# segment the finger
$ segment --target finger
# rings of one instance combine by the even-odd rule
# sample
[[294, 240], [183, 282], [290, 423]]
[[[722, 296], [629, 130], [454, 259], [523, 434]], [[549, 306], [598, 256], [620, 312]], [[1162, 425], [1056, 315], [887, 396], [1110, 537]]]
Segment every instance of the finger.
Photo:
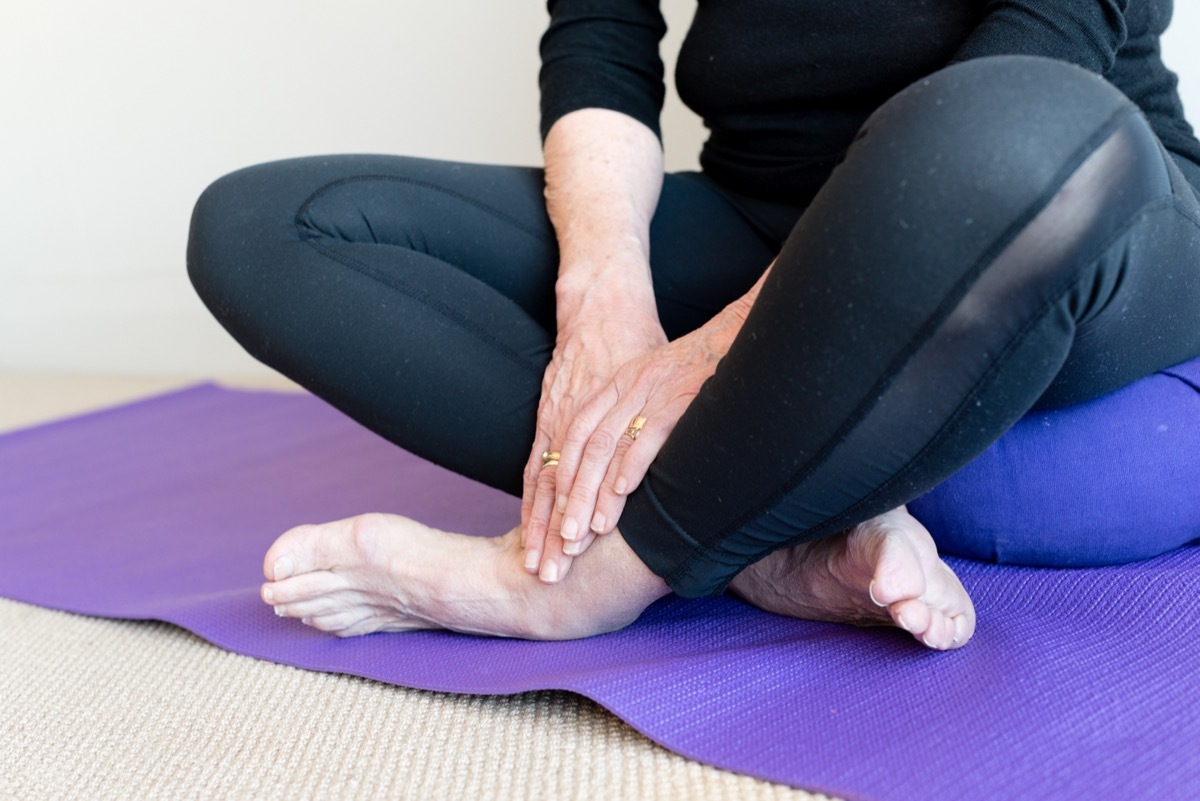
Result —
[[656, 419], [652, 417], [647, 419], [635, 441], [622, 452], [620, 460], [614, 460], [615, 469], [611, 486], [613, 495], [626, 496], [639, 486], [651, 465], [658, 455], [674, 427], [677, 417], [668, 410]]
[[525, 569], [531, 573], [538, 573], [545, 552], [550, 522], [553, 510], [555, 467], [551, 465], [540, 469], [537, 481], [537, 493], [530, 512], [529, 520], [522, 531], [525, 548], [524, 561]]
[[596, 538], [596, 533], [590, 532], [581, 539], [573, 541], [564, 541], [563, 548], [564, 554], [573, 558], [578, 556], [584, 552]]
[[538, 576], [543, 583], [554, 584], [563, 580], [570, 568], [573, 557], [563, 552], [564, 541], [558, 534], [550, 533], [545, 537], [545, 547], [538, 570]]
[[541, 459], [535, 460], [532, 454], [524, 468], [522, 478], [522, 491], [520, 519], [522, 528], [527, 525], [532, 508], [535, 495], [537, 478], [540, 471]]
[[569, 492], [561, 532], [565, 540], [577, 540], [587, 536], [594, 513], [599, 491], [612, 463], [620, 460], [622, 453], [633, 441], [624, 434], [629, 418], [619, 406], [606, 419], [595, 432], [584, 451], [579, 468]]
[[[543, 551], [537, 572], [540, 579], [545, 583], [553, 584], [562, 580], [570, 568], [572, 557], [564, 552], [565, 543], [560, 534], [562, 515], [556, 510], [552, 510], [544, 539]], [[551, 467], [552, 471], [557, 467]]]
[[619, 466], [614, 461], [597, 496], [596, 506], [589, 527], [594, 534], [601, 535], [610, 533], [617, 525], [627, 500], [627, 494], [617, 494], [612, 489]]
[[598, 493], [589, 529], [598, 534], [610, 533], [617, 525], [629, 494], [640, 485], [672, 430], [677, 417], [669, 410], [665, 410], [654, 417], [648, 418], [641, 428], [636, 440], [625, 437], [629, 442], [628, 446], [620, 449], [610, 464]]
[[521, 514], [522, 527], [527, 523], [531, 512], [536, 492], [537, 484], [543, 463], [542, 454], [549, 448], [550, 436], [544, 427], [540, 423], [541, 411], [539, 408], [539, 424], [536, 428], [531, 451], [523, 472], [523, 480]]
[[[614, 385], [610, 383], [580, 408], [571, 421], [561, 444], [556, 486], [557, 494], [556, 503], [560, 511], [565, 511], [570, 493], [577, 476], [577, 472], [589, 447], [593, 452], [592, 458], [596, 458], [594, 451], [616, 443], [611, 441], [611, 432], [603, 434], [594, 443], [600, 428], [617, 402], [619, 397]], [[605, 465], [611, 456], [611, 450], [607, 457], [603, 457]]]

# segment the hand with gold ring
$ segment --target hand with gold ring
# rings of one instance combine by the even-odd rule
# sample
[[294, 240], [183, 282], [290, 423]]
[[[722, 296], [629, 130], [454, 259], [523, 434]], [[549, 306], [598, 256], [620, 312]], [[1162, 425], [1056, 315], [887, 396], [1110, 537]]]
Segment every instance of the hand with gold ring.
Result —
[[559, 494], [556, 481], [561, 447], [568, 428], [583, 406], [609, 383], [622, 363], [651, 351], [667, 340], [656, 318], [651, 316], [643, 320], [633, 314], [610, 308], [602, 318], [569, 324], [561, 320], [555, 348], [543, 379], [534, 435], [524, 473], [521, 509], [521, 525], [525, 569], [550, 583], [563, 579], [569, 569], [572, 557], [563, 553], [563, 542], [558, 532], [562, 513], [556, 503]]
[[556, 482], [560, 493], [567, 492], [560, 529], [565, 555], [580, 555], [596, 537], [614, 530], [628, 496], [640, 483], [679, 420], [730, 345], [744, 318], [723, 313], [701, 328], [621, 367], [607, 387], [586, 404], [572, 423], [560, 445], [560, 456], [556, 470]]

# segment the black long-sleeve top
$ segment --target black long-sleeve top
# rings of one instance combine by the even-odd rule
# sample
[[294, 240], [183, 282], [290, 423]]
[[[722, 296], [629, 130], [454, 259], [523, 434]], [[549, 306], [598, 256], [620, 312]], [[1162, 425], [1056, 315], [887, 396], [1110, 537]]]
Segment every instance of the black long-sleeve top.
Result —
[[[682, 101], [701, 116], [711, 132], [700, 157], [703, 169], [738, 192], [804, 204], [824, 181], [871, 111], [902, 88], [950, 63], [988, 56], [1012, 54], [1038, 55], [1071, 62], [1106, 77], [1140, 107], [1166, 148], [1200, 164], [1200, 145], [1187, 122], [1176, 90], [1177, 78], [1162, 64], [1158, 42], [1173, 13], [1173, 0], [701, 0], [677, 60], [675, 79]], [[541, 42], [542, 134], [566, 112], [595, 106], [629, 114], [658, 133], [664, 86], [658, 44], [666, 29], [657, 0], [549, 0], [551, 23]]]

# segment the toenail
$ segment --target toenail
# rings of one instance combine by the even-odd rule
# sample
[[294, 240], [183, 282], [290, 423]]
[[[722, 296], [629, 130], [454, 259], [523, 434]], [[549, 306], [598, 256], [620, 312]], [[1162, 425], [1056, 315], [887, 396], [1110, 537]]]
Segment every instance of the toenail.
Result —
[[282, 617], [286, 617], [286, 611], [284, 606], [282, 605], [274, 607], [274, 612], [276, 616]]
[[311, 618], [307, 617], [301, 619], [301, 622], [305, 625], [311, 625]]
[[262, 590], [262, 597], [265, 602], [270, 603], [273, 599], [273, 591], [270, 587], [265, 585]]
[[930, 642], [928, 634], [922, 638], [922, 642], [928, 647], [932, 649], [939, 650], [939, 647]]
[[574, 518], [567, 518], [563, 523], [560, 530], [562, 536], [564, 540], [571, 541], [575, 539], [578, 532], [578, 524]]
[[544, 582], [553, 583], [557, 581], [559, 572], [557, 563], [552, 560], [546, 563], [542, 566], [540, 576]]
[[885, 608], [888, 604], [883, 603], [876, 599], [874, 592], [875, 581], [873, 580], [869, 583], [868, 593], [871, 600], [876, 606]]
[[912, 630], [910, 625], [905, 619], [902, 614], [897, 616], [896, 621], [899, 626], [905, 631], [911, 633]]
[[290, 577], [294, 570], [294, 564], [291, 556], [284, 556], [276, 561], [273, 567], [274, 580], [278, 581]]

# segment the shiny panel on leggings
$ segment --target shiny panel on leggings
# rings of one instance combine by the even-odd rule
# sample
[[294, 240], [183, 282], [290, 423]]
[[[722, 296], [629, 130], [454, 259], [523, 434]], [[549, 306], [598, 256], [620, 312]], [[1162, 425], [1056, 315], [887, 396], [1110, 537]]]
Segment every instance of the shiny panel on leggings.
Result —
[[[1016, 57], [973, 61], [943, 71], [892, 100], [871, 118], [846, 160], [797, 226], [737, 342], [674, 432], [622, 519], [622, 532], [640, 557], [681, 595], [718, 593], [741, 568], [780, 547], [825, 536], [899, 505], [928, 490], [983, 450], [1047, 393], [1062, 402], [1082, 401], [1200, 352], [1200, 333], [1193, 327], [1170, 339], [1146, 335], [1145, 326], [1119, 323], [1129, 308], [1152, 306], [1165, 318], [1195, 320], [1200, 310], [1200, 244], [1195, 220], [1181, 210], [1170, 175], [1178, 174], [1143, 119], [1121, 95], [1097, 77], [1054, 61]], [[1165, 232], [1173, 250], [1145, 246]], [[717, 499], [698, 507], [697, 496]]]

